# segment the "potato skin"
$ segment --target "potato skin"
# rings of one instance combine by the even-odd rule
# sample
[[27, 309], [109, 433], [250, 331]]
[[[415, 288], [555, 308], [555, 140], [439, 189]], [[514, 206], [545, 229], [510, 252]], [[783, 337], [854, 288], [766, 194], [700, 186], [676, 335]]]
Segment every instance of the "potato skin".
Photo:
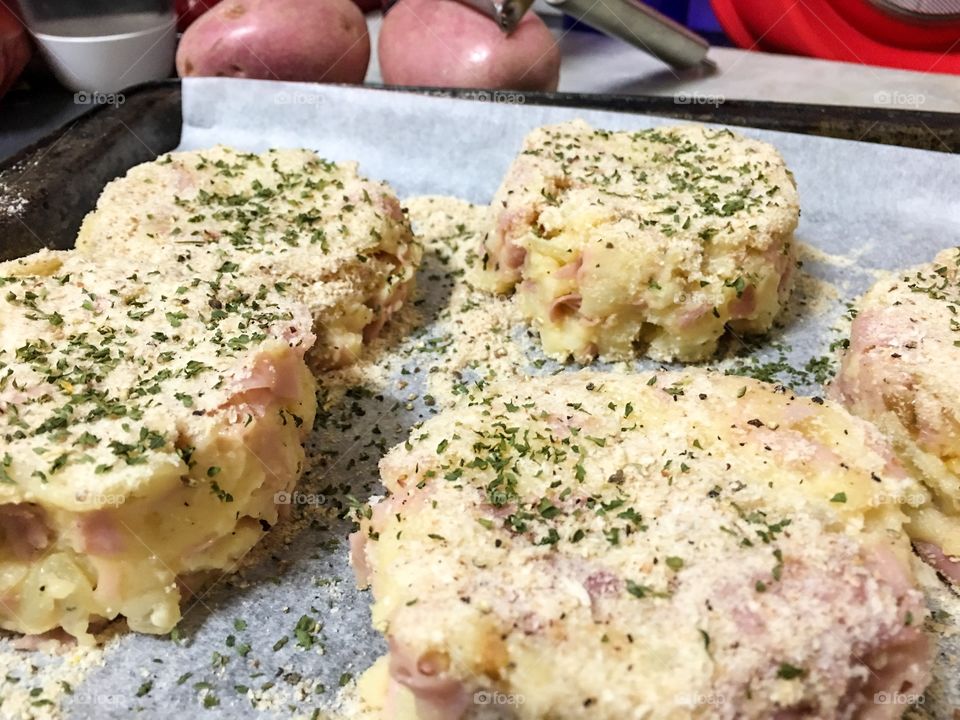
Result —
[[176, 0], [175, 4], [177, 19], [177, 30], [182, 33], [198, 18], [219, 2], [219, 0]]
[[544, 91], [555, 91], [559, 80], [560, 52], [552, 34], [540, 18], [528, 11], [511, 35], [505, 36], [495, 22], [456, 0], [401, 0], [386, 14], [379, 37], [378, 50], [382, 77], [386, 84], [425, 86]]
[[32, 56], [33, 50], [31, 42], [23, 24], [6, 6], [0, 4], [0, 98], [14, 84]]
[[360, 83], [365, 77], [370, 55], [370, 42], [363, 13], [351, 0], [224, 0], [203, 15], [187, 29], [181, 40], [175, 60], [179, 76], [220, 76], [301, 81]]

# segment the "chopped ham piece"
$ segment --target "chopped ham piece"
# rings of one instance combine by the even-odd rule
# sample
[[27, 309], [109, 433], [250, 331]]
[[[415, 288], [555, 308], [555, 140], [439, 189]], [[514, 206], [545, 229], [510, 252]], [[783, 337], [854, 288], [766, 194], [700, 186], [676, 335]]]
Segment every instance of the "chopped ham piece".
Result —
[[4, 545], [10, 549], [14, 557], [20, 560], [30, 559], [46, 548], [50, 540], [50, 532], [45, 522], [45, 513], [41, 507], [27, 503], [0, 505], [0, 531], [3, 537]]
[[578, 294], [569, 294], [556, 298], [551, 304], [549, 314], [551, 322], [558, 322], [564, 318], [577, 313], [581, 307], [582, 297]]
[[237, 391], [222, 408], [234, 411], [234, 420], [245, 424], [250, 413], [258, 417], [263, 417], [267, 408], [281, 400], [295, 399], [301, 396], [300, 373], [301, 359], [296, 354], [284, 353], [281, 357], [266, 353], [258, 356], [251, 367], [243, 370], [235, 379]]
[[419, 720], [459, 720], [470, 703], [470, 697], [460, 680], [445, 676], [442, 657], [434, 658], [427, 654], [415, 659], [409, 651], [393, 639], [389, 638], [390, 653], [389, 668], [391, 678], [413, 692], [415, 696]]
[[902, 716], [904, 702], [878, 702], [877, 697], [899, 698], [911, 695], [919, 696], [931, 680], [932, 650], [930, 640], [923, 631], [920, 619], [926, 613], [922, 595], [912, 588], [912, 582], [902, 561], [887, 548], [875, 547], [865, 560], [872, 573], [872, 578], [890, 587], [900, 598], [900, 622], [888, 633], [877, 638], [870, 647], [856, 649], [854, 655], [870, 670], [861, 686], [852, 686], [848, 692], [848, 707], [853, 709], [852, 715], [862, 720], [893, 720]]
[[597, 570], [589, 575], [583, 583], [590, 599], [592, 610], [596, 613], [598, 605], [604, 597], [614, 597], [618, 595], [622, 592], [623, 584], [623, 580], [607, 570]]
[[500, 261], [501, 267], [511, 270], [519, 269], [522, 266], [526, 256], [526, 249], [513, 243], [511, 240], [505, 240], [502, 246]]
[[679, 327], [682, 329], [689, 329], [710, 312], [712, 305], [701, 303], [689, 309], [682, 311], [679, 317]]
[[557, 269], [554, 273], [554, 277], [560, 279], [576, 279], [583, 264], [583, 257], [579, 256], [576, 260], [566, 264]]
[[950, 581], [956, 585], [960, 586], [960, 558], [951, 557], [946, 555], [940, 547], [931, 543], [917, 541], [913, 544], [920, 557]]
[[756, 291], [754, 285], [750, 285], [745, 288], [737, 299], [731, 303], [729, 310], [731, 319], [742, 319], [751, 317], [756, 310], [757, 304]]
[[376, 312], [373, 320], [363, 328], [363, 343], [371, 343], [377, 338], [387, 322], [405, 303], [411, 289], [411, 282], [396, 284]]
[[80, 540], [79, 551], [93, 555], [104, 556], [114, 555], [123, 552], [126, 547], [126, 540], [122, 531], [116, 521], [113, 511], [109, 510], [99, 510], [92, 512], [86, 513], [78, 517], [77, 524]]
[[366, 556], [367, 546], [367, 538], [362, 530], [354, 532], [349, 535], [349, 551], [350, 562], [356, 577], [357, 586], [361, 588], [365, 588], [369, 586], [372, 573], [372, 570]]

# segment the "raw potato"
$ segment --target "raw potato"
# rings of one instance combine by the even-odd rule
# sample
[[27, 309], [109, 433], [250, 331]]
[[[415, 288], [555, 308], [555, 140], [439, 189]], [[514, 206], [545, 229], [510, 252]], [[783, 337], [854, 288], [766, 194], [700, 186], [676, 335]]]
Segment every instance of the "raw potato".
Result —
[[6, 6], [0, 4], [0, 98], [14, 84], [32, 56], [32, 46], [24, 26]]
[[379, 59], [384, 83], [398, 85], [549, 91], [555, 91], [559, 82], [560, 52], [553, 36], [541, 19], [531, 12], [526, 14], [514, 32], [507, 37], [491, 19], [454, 0], [401, 0], [386, 14], [378, 42]]
[[177, 18], [177, 28], [179, 32], [183, 32], [201, 16], [220, 1], [218, 0], [177, 0], [175, 6]]
[[365, 77], [370, 55], [370, 43], [363, 14], [351, 0], [228, 0], [219, 4], [201, 17], [184, 32], [177, 54], [176, 63], [179, 76], [220, 76], [299, 81], [361, 83]]

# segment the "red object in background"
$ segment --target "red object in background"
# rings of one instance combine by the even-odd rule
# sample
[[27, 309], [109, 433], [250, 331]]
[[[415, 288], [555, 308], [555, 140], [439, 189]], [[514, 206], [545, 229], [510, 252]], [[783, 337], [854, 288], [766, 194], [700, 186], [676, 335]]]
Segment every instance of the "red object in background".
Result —
[[0, 3], [0, 98], [14, 84], [29, 61], [32, 54], [32, 44], [22, 22], [9, 10], [5, 4]]
[[[182, 33], [197, 19], [212, 7], [220, 2], [220, 0], [176, 0], [177, 30]], [[364, 13], [380, 9], [382, 5], [382, 0], [353, 0]]]
[[559, 48], [550, 30], [536, 13], [527, 12], [509, 36], [505, 35], [494, 20], [463, 3], [452, 0], [398, 0], [386, 13], [378, 40], [378, 55], [383, 82], [390, 85], [509, 90], [555, 91], [559, 80], [561, 59]]
[[182, 32], [204, 13], [219, 2], [221, 0], [176, 0], [177, 30]]
[[927, 72], [960, 74], [960, 19], [927, 20], [884, 11], [867, 0], [711, 0], [713, 8], [726, 34], [741, 48], [809, 56]]

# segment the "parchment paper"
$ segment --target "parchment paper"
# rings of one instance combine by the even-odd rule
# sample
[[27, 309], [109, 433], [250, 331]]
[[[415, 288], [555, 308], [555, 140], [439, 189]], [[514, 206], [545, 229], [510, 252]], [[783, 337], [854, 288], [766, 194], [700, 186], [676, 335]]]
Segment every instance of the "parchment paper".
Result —
[[[405, 439], [409, 427], [438, 408], [422, 401], [424, 379], [436, 356], [416, 351], [430, 335], [429, 326], [408, 344], [402, 364], [409, 387], [402, 391], [353, 390], [329, 412], [314, 440], [322, 461], [302, 480], [303, 506], [296, 508], [291, 526], [278, 530], [251, 554], [239, 574], [223, 579], [191, 606], [188, 600], [179, 640], [119, 633], [104, 653], [104, 664], [62, 700], [65, 714], [74, 717], [214, 718], [311, 716], [315, 708], [332, 708], [340, 685], [359, 675], [383, 650], [383, 643], [370, 628], [367, 594], [355, 591], [344, 539], [351, 523], [336, 518], [353, 497], [361, 500], [378, 491], [376, 464], [383, 450]], [[200, 149], [220, 142], [256, 152], [272, 147], [308, 147], [333, 160], [358, 160], [363, 174], [390, 182], [402, 198], [424, 194], [455, 195], [479, 204], [488, 202], [527, 131], [538, 125], [578, 117], [607, 129], [639, 129], [669, 122], [652, 117], [525, 105], [522, 96], [490, 93], [483, 103], [372, 90], [220, 79], [189, 79], [183, 83], [184, 127], [181, 149]], [[740, 363], [775, 361], [782, 354], [800, 365], [826, 351], [848, 302], [873, 282], [875, 269], [891, 269], [930, 260], [938, 249], [960, 243], [960, 160], [952, 155], [749, 129], [736, 130], [776, 144], [797, 177], [803, 212], [797, 239], [815, 249], [804, 253], [808, 287], [830, 284], [837, 294], [816, 312], [795, 312], [770, 339], [750, 345]], [[937, 680], [922, 709], [924, 716], [946, 718], [959, 705], [960, 667], [952, 653], [957, 644], [948, 637], [941, 645]], [[422, 301], [417, 310], [428, 319], [443, 301], [442, 268], [428, 259], [419, 279]], [[952, 617], [950, 592], [933, 589], [930, 599], [947, 634], [960, 619]], [[815, 380], [787, 377], [800, 390], [819, 393]], [[531, 360], [539, 355], [520, 328], [512, 335], [525, 344]], [[530, 372], [553, 372], [560, 368], [547, 361]], [[40, 652], [32, 654], [33, 662], [54, 662]]]

